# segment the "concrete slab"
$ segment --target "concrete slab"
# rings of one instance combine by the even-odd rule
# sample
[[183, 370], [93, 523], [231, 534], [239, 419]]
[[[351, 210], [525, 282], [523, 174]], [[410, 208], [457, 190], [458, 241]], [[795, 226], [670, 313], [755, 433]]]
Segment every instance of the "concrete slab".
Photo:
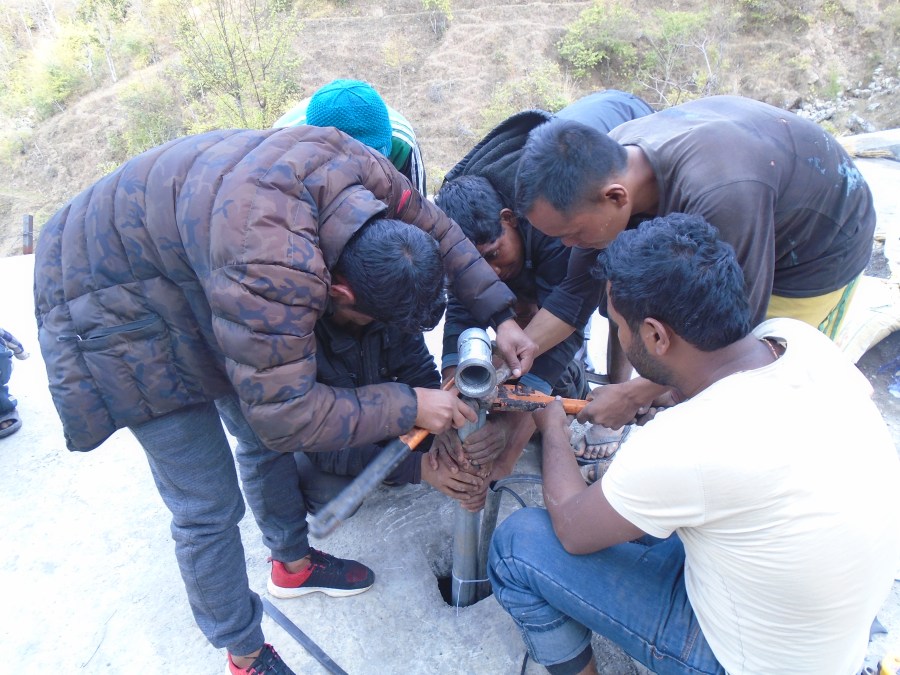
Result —
[[[0, 441], [0, 526], [6, 546], [0, 569], [6, 619], [0, 627], [0, 650], [24, 672], [142, 673], [148, 675], [176, 670], [200, 675], [224, 672], [224, 654], [208, 645], [192, 620], [173, 555], [166, 512], [154, 488], [142, 450], [128, 432], [119, 432], [98, 450], [79, 456], [65, 451], [60, 425], [47, 390], [45, 372], [37, 346], [31, 291], [33, 256], [0, 259], [0, 283], [5, 293], [0, 324], [18, 336], [32, 353], [31, 359], [16, 363], [11, 383], [24, 425], [20, 433]], [[338, 601], [316, 596], [275, 603], [349, 673], [460, 674], [520, 674], [525, 651], [514, 625], [492, 598], [460, 610], [445, 603], [436, 579], [449, 575], [453, 504], [426, 485], [378, 490], [351, 520], [325, 541], [313, 543], [330, 552], [362, 560], [376, 570], [378, 584], [368, 593]], [[869, 666], [887, 651], [900, 652], [900, 584], [896, 583], [880, 617], [888, 632], [871, 643]], [[241, 525], [251, 586], [263, 594], [268, 566], [257, 528], [248, 513]], [[297, 673], [326, 673], [306, 652], [267, 617], [263, 629]], [[595, 642], [600, 672], [616, 675], [643, 675], [648, 672], [599, 638]], [[888, 396], [880, 404], [885, 415], [900, 420], [896, 404]], [[595, 362], [602, 363], [601, 340], [591, 341]], [[526, 455], [522, 465], [526, 471], [536, 471], [534, 455]], [[541, 498], [534, 488], [524, 496], [534, 504]], [[528, 664], [524, 673], [545, 672], [539, 666]], [[437, 332], [428, 341], [437, 350]], [[512, 500], [505, 501], [504, 513], [512, 509]]]

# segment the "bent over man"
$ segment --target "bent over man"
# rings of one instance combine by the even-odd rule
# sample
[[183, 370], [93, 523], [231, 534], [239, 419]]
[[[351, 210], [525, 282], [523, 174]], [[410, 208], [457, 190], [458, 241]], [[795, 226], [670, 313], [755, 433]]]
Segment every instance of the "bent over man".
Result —
[[[196, 622], [213, 645], [228, 649], [230, 672], [290, 673], [261, 635], [261, 600], [249, 590], [238, 524], [244, 510], [232, 456], [218, 416], [238, 440], [237, 457], [246, 496], [280, 573], [270, 581], [281, 588], [307, 585], [335, 596], [367, 589], [374, 579], [367, 567], [310, 550], [293, 450], [329, 451], [399, 435], [418, 425], [436, 433], [463, 422], [468, 413], [453, 394], [394, 383], [355, 388], [336, 388], [316, 383], [315, 323], [331, 303], [412, 332], [435, 324], [442, 313], [444, 273], [481, 318], [497, 324], [498, 342], [515, 370], [528, 370], [533, 347], [513, 319], [511, 295], [453, 223], [419, 196], [385, 158], [333, 128], [299, 127], [281, 130], [224, 130], [183, 138], [144, 152], [74, 198], [44, 225], [35, 260], [35, 302], [40, 341], [52, 393], [70, 450], [91, 451], [118, 428], [129, 427], [145, 449], [157, 487], [171, 514], [177, 557]], [[373, 238], [393, 252], [391, 269], [373, 265], [351, 299], [338, 288], [355, 250]], [[365, 287], [381, 284], [397, 291], [386, 306]], [[436, 242], [431, 248], [417, 245], [428, 233]]]
[[[722, 239], [733, 246], [748, 285], [751, 326], [774, 316], [800, 319], [835, 337], [857, 280], [870, 259], [875, 221], [871, 192], [855, 164], [835, 139], [813, 122], [761, 102], [735, 96], [718, 96], [691, 101], [621, 125], [607, 135], [572, 121], [554, 119], [531, 134], [517, 176], [517, 206], [540, 231], [582, 248], [573, 253], [564, 289], [590, 301], [590, 273], [597, 251], [609, 245], [619, 233], [650, 217], [676, 212], [700, 215], [720, 231]], [[609, 374], [616, 387], [604, 387], [583, 416], [613, 427], [630, 421], [639, 407], [647, 405], [662, 391], [638, 378], [629, 382], [631, 365], [621, 360], [622, 368]], [[580, 324], [566, 324], [549, 313], [540, 313], [527, 329], [543, 349], [561, 340]], [[593, 311], [585, 304], [582, 317]]]

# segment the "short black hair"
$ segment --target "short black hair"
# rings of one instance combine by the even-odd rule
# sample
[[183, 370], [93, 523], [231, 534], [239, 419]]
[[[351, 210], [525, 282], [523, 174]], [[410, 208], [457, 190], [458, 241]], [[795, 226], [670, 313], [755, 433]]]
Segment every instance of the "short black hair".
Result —
[[408, 333], [416, 333], [434, 328], [443, 314], [447, 300], [445, 289], [443, 263], [436, 241], [418, 227], [397, 220], [376, 218], [364, 225], [348, 242], [335, 265], [334, 273], [344, 278], [357, 297], [354, 309], [375, 319]]
[[644, 222], [636, 229], [623, 231], [599, 256], [592, 274], [604, 283], [608, 281], [610, 300], [634, 332], [645, 318], [654, 318], [666, 324], [683, 339], [702, 351], [711, 351], [723, 348], [746, 336], [750, 331], [750, 312], [743, 273], [731, 245], [718, 239], [718, 231], [700, 216], [675, 213]]
[[607, 179], [623, 171], [628, 164], [625, 148], [601, 131], [574, 120], [555, 118], [531, 130], [520, 160], [516, 178], [516, 206], [518, 214], [523, 217], [531, 210], [538, 199], [545, 199], [555, 210], [568, 215], [581, 206], [587, 197], [590, 188], [604, 184]]
[[435, 197], [435, 203], [446, 215], [459, 224], [467, 238], [477, 245], [493, 243], [501, 234], [500, 213], [504, 207], [500, 196], [488, 180], [482, 176], [468, 175], [445, 182]]

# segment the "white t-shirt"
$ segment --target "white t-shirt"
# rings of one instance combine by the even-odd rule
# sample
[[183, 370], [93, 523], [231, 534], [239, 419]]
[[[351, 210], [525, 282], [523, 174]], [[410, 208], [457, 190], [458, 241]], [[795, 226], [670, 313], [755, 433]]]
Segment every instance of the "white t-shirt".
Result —
[[663, 412], [623, 444], [602, 483], [605, 496], [619, 514], [649, 534], [664, 538], [676, 530], [686, 550], [685, 579], [687, 593], [705, 636], [718, 660], [729, 673], [833, 673], [843, 675], [857, 672], [865, 657], [869, 628], [890, 588], [900, 559], [900, 516], [897, 496], [900, 485], [900, 462], [885, 424], [872, 400], [870, 384], [824, 335], [804, 324], [790, 319], [773, 319], [758, 326], [753, 335], [774, 337], [786, 344], [786, 353], [772, 365], [726, 377], [684, 403]]

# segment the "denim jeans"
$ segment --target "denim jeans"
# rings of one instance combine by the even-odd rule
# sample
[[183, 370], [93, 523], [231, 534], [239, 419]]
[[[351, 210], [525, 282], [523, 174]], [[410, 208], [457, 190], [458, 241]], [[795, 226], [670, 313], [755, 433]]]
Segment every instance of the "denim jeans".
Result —
[[[299, 558], [307, 552], [305, 513], [297, 479], [290, 487], [291, 476], [297, 476], [292, 454], [273, 453], [261, 443], [241, 413], [236, 397], [230, 396], [211, 403], [192, 406], [130, 428], [146, 452], [152, 473], [161, 497], [172, 514], [172, 534], [175, 541], [176, 556], [195, 620], [207, 639], [217, 648], [226, 647], [231, 654], [245, 655], [261, 647], [264, 641], [260, 626], [262, 607], [258, 596], [250, 590], [238, 524], [245, 511], [231, 449], [222, 427], [222, 420], [239, 442], [238, 457], [245, 480], [248, 502], [260, 511], [253, 510], [267, 543], [271, 542]], [[299, 522], [288, 523], [288, 517], [297, 517]]]
[[660, 675], [692, 673], [724, 674], [701, 631], [686, 594], [683, 577], [684, 553], [682, 544], [677, 537], [645, 543], [629, 542], [587, 555], [572, 555], [565, 551], [554, 533], [548, 513], [542, 509], [529, 508], [515, 512], [496, 530], [491, 547], [488, 572], [496, 598], [519, 626], [531, 656], [539, 663], [549, 666], [565, 663], [577, 657], [590, 642], [592, 630], [616, 643], [633, 658]]
[[0, 414], [8, 413], [16, 409], [17, 402], [15, 398], [11, 397], [7, 385], [11, 377], [12, 367], [13, 352], [0, 342]]

